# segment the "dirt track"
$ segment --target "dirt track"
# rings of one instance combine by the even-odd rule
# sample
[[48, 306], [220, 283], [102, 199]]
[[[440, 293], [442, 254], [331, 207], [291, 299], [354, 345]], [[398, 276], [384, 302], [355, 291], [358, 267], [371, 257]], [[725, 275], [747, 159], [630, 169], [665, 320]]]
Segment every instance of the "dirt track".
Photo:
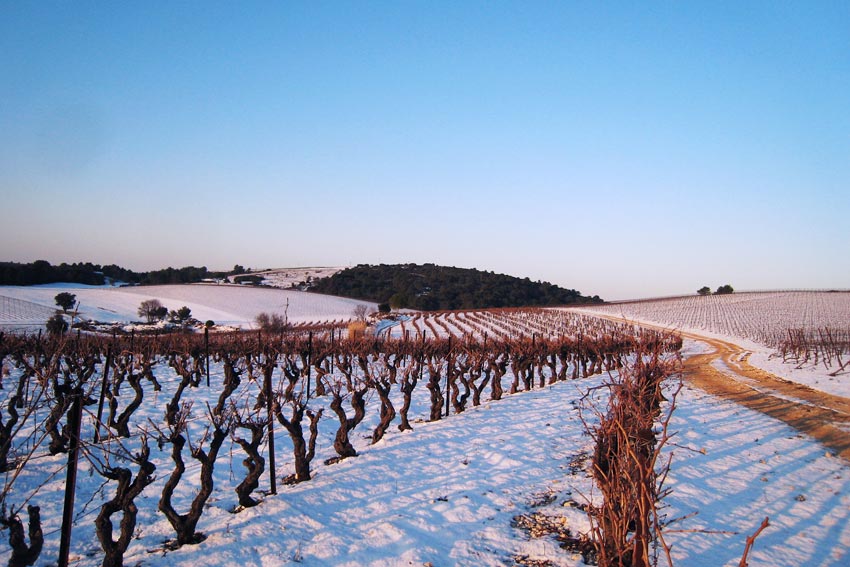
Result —
[[752, 366], [747, 361], [748, 351], [728, 342], [683, 332], [685, 337], [708, 343], [716, 350], [710, 353], [693, 355], [683, 362], [686, 381], [710, 393], [733, 401], [771, 416], [818, 440], [832, 452], [850, 461], [850, 399], [821, 392], [802, 385], [787, 381]]
[[[815, 438], [834, 454], [850, 462], [850, 399], [818, 391], [807, 386], [787, 381], [770, 373], [752, 366], [748, 361], [749, 351], [729, 342], [692, 333], [680, 332], [682, 336], [709, 344], [714, 348], [714, 352], [692, 355], [683, 362], [685, 380], [711, 394], [728, 399], [782, 421], [803, 433]], [[605, 317], [613, 320], [624, 321], [621, 317]], [[654, 327], [640, 322], [641, 326]], [[669, 330], [662, 327], [655, 328]]]

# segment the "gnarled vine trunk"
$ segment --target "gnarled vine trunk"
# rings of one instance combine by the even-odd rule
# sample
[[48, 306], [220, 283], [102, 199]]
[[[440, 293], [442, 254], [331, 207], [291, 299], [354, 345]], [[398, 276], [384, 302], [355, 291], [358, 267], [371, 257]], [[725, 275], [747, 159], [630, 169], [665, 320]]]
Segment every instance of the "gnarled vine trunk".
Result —
[[[97, 536], [105, 553], [104, 559], [102, 563], [102, 567], [123, 567], [123, 556], [134, 534], [138, 510], [133, 500], [149, 485], [155, 480], [153, 474], [156, 468], [149, 460], [149, 449], [146, 441], [143, 441], [141, 451], [134, 459], [139, 465], [139, 471], [133, 480], [131, 471], [127, 468], [119, 467], [108, 468], [102, 472], [103, 476], [118, 483], [114, 497], [102, 505], [95, 522]], [[118, 512], [123, 514], [120, 523], [120, 532], [117, 540], [113, 539], [113, 525], [111, 517]]]
[[9, 567], [27, 567], [35, 564], [43, 548], [44, 539], [41, 525], [40, 510], [39, 506], [28, 505], [27, 509], [29, 521], [28, 525], [29, 545], [26, 543], [22, 521], [15, 513], [6, 518], [2, 518], [2, 523], [9, 528], [9, 543], [12, 549], [12, 553], [8, 563]]
[[185, 415], [172, 430], [166, 441], [172, 444], [172, 457], [175, 467], [163, 488], [158, 508], [165, 516], [177, 534], [177, 546], [200, 543], [205, 538], [195, 530], [206, 503], [214, 488], [213, 471], [216, 459], [223, 442], [228, 434], [230, 425], [228, 416], [212, 418], [213, 432], [208, 451], [204, 451], [202, 447], [194, 448], [191, 452], [192, 457], [201, 463], [200, 487], [187, 512], [183, 514], [178, 513], [173, 506], [172, 501], [173, 495], [185, 472], [185, 464], [181, 455], [187, 439], [182, 435], [185, 430]]

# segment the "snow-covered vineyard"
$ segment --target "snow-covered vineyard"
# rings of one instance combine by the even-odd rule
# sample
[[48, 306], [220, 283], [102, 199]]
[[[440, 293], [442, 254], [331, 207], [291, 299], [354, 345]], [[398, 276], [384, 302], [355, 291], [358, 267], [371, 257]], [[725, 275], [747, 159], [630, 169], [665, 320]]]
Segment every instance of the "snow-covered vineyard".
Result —
[[628, 302], [584, 308], [580, 308], [581, 312], [602, 314], [727, 340], [750, 350], [749, 362], [782, 378], [833, 394], [846, 397], [850, 396], [850, 291], [792, 291], [788, 292], [755, 292]]
[[778, 349], [788, 337], [788, 330], [800, 330], [809, 335], [828, 329], [840, 333], [846, 340], [846, 334], [850, 329], [850, 291], [791, 291], [787, 292], [758, 292], [684, 297], [668, 299], [625, 302], [591, 307], [595, 311], [636, 320], [650, 321], [677, 329], [708, 332], [723, 336], [732, 336], [748, 340]]
[[[349, 337], [342, 330], [274, 336], [263, 332], [210, 334], [209, 387], [204, 336], [67, 337], [98, 346], [69, 357], [19, 357], [5, 340], [0, 404], [4, 517], [16, 511], [27, 528], [27, 505], [39, 506], [45, 540], [38, 566], [58, 557], [69, 440], [68, 387], [85, 383], [80, 436], [82, 443], [70, 548], [72, 565], [101, 566], [107, 556], [96, 530], [99, 515], [121, 484], [110, 472], [124, 467], [136, 481], [138, 520], [127, 537], [124, 565], [145, 565], [225, 565], [584, 565], [581, 554], [558, 545], [591, 528], [583, 504], [599, 497], [590, 469], [595, 446], [582, 421], [595, 419], [587, 406], [639, 343], [646, 344], [660, 335], [573, 309], [502, 309], [483, 311], [397, 314], [378, 323], [374, 333]], [[771, 523], [750, 554], [750, 564], [844, 566], [850, 556], [850, 467], [814, 441], [765, 416], [685, 386], [669, 426], [677, 433], [662, 457], [673, 456], [663, 518], [688, 517], [667, 527], [674, 564], [701, 567], [738, 564], [746, 537], [769, 515]], [[300, 293], [217, 286], [167, 286], [119, 291], [95, 289], [81, 301], [116, 317], [133, 311], [142, 298], [157, 297], [173, 306], [190, 302], [202, 317], [212, 312], [249, 322], [255, 311], [271, 311], [284, 298], [303, 324], [325, 321], [310, 310], [348, 321], [359, 302]], [[22, 320], [45, 316], [56, 288], [10, 297], [3, 311]], [[813, 326], [843, 325], [826, 307], [803, 307]], [[758, 314], [735, 315], [733, 303], [710, 297], [728, 317], [743, 321]], [[783, 371], [795, 368], [764, 346], [765, 357]], [[847, 380], [840, 373], [830, 379], [838, 394], [847, 397]], [[686, 340], [683, 355], [703, 352], [705, 344]], [[0, 563], [13, 558], [8, 544], [0, 542]], [[176, 546], [182, 524], [187, 545]], [[116, 513], [113, 537], [120, 532]]]
[[[364, 438], [375, 445], [386, 436], [399, 435], [520, 392], [545, 391], [557, 382], [579, 382], [618, 368], [636, 349], [672, 353], [679, 348], [677, 337], [607, 321], [596, 321], [592, 330], [583, 326], [591, 319], [572, 315], [579, 336], [560, 337], [557, 341], [527, 338], [517, 342], [363, 338], [341, 339], [326, 335], [225, 334], [208, 339], [195, 335], [100, 337], [3, 337], [0, 352], [4, 370], [0, 461], [5, 477], [3, 500], [10, 522], [28, 506], [40, 506], [47, 554], [54, 554], [66, 471], [78, 437], [83, 461], [75, 494], [82, 507], [75, 511], [75, 561], [88, 556], [109, 565], [118, 565], [131, 536], [139, 537], [131, 522], [113, 542], [110, 513], [130, 517], [135, 498], [148, 504], [136, 525], [157, 535], [146, 543], [179, 554], [178, 547], [205, 542], [204, 512], [211, 503], [235, 514], [256, 504], [279, 486], [309, 482], [317, 470], [356, 456]], [[103, 545], [104, 556], [91, 543], [99, 539]], [[278, 423], [277, 459], [273, 430]], [[16, 546], [15, 553], [28, 554], [28, 548]], [[167, 538], [163, 522], [175, 531]], [[92, 524], [100, 527], [92, 538]]]

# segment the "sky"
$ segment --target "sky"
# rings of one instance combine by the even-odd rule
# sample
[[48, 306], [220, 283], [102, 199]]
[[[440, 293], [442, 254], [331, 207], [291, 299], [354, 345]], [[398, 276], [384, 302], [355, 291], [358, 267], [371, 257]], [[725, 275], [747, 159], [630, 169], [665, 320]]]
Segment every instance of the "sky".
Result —
[[193, 265], [216, 269], [424, 262], [469, 267], [546, 281], [610, 300], [691, 293], [729, 283], [736, 289], [850, 288], [850, 2], [833, 2], [239, 2], [0, 2], [0, 261], [91, 262], [142, 270]]

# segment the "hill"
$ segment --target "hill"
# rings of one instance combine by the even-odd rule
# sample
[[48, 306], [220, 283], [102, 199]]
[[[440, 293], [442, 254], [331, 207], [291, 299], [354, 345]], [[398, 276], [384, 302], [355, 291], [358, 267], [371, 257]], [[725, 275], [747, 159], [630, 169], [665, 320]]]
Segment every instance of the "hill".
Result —
[[340, 271], [330, 277], [316, 281], [311, 291], [390, 304], [394, 308], [409, 308], [423, 310], [473, 309], [479, 308], [559, 305], [603, 302], [598, 296], [587, 297], [575, 290], [562, 288], [554, 284], [473, 269], [439, 266], [432, 264], [404, 264], [382, 265], [360, 265]]

